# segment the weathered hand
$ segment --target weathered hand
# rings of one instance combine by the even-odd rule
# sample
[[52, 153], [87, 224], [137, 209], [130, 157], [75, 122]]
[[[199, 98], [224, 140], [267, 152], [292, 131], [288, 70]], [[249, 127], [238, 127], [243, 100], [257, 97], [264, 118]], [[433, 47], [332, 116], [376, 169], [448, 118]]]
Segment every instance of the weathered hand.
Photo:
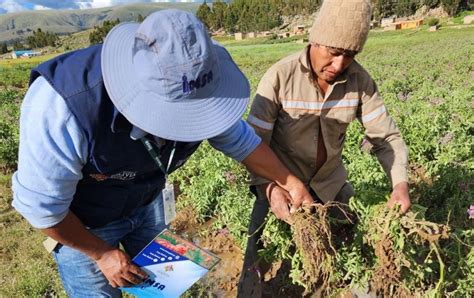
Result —
[[290, 215], [300, 208], [302, 204], [311, 204], [314, 202], [311, 196], [306, 189], [302, 183], [299, 184], [290, 188], [290, 192], [281, 187], [274, 183], [269, 183], [271, 184], [264, 185], [264, 190], [269, 201], [271, 210], [276, 216], [278, 218], [289, 222]]
[[312, 204], [313, 200], [306, 188], [299, 178], [292, 174], [288, 169], [278, 158], [268, 145], [263, 142], [261, 142], [254, 151], [251, 152], [242, 162], [249, 170], [249, 171], [270, 181], [273, 181], [289, 193], [291, 197], [290, 204], [291, 202], [291, 208], [290, 212], [294, 212], [304, 203]]
[[103, 254], [96, 262], [103, 273], [109, 282], [112, 287], [118, 287], [131, 286], [135, 284], [139, 284], [143, 282], [143, 280], [147, 278], [147, 274], [137, 266], [132, 263], [128, 255], [119, 249], [113, 249]]
[[390, 199], [389, 199], [386, 205], [390, 208], [397, 204], [400, 205], [400, 209], [401, 213], [406, 213], [410, 207], [411, 206], [411, 202], [409, 197], [408, 188], [408, 183], [406, 182], [401, 182], [394, 186]]
[[270, 208], [277, 218], [283, 220], [287, 220], [290, 215], [290, 207], [291, 197], [289, 193], [279, 186], [274, 183], [270, 183], [263, 186], [263, 191], [265, 192], [270, 204]]
[[291, 206], [290, 213], [294, 213], [295, 212], [303, 205], [307, 204], [309, 205], [314, 203], [314, 201], [312, 197], [304, 185], [300, 180], [297, 180], [297, 182], [292, 184], [288, 187], [286, 189], [288, 192], [290, 196], [290, 200]]

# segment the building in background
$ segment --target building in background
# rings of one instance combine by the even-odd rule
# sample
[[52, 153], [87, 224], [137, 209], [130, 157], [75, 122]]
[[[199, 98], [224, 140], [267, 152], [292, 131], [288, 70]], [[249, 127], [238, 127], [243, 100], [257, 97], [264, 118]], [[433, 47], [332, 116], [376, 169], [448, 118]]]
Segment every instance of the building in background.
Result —
[[11, 57], [12, 59], [23, 58], [29, 58], [42, 55], [42, 53], [41, 52], [37, 52], [30, 50], [22, 50], [20, 51], [12, 51]]

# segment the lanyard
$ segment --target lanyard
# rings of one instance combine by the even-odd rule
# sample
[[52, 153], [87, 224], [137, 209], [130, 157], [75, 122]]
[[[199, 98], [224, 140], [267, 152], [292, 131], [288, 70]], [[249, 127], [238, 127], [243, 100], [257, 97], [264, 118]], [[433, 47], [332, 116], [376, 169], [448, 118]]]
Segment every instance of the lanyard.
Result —
[[171, 163], [175, 152], [176, 146], [177, 141], [174, 141], [173, 146], [167, 166], [166, 170], [163, 164], [160, 159], [152, 144], [146, 137], [141, 137], [143, 138], [139, 138], [152, 158], [163, 173], [165, 175], [165, 179], [167, 179], [168, 173], [169, 168], [170, 170]]

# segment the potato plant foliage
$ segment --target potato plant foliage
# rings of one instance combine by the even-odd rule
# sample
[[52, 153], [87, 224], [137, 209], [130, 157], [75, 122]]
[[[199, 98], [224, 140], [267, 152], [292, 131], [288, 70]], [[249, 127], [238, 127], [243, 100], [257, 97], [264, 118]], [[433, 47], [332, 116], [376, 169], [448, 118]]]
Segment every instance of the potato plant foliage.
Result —
[[[336, 251], [330, 253], [332, 270], [325, 280], [329, 286], [327, 293], [331, 295], [352, 288], [369, 288], [390, 295], [473, 297], [474, 290], [474, 220], [468, 218], [466, 211], [474, 199], [474, 28], [454, 29], [443, 27], [440, 31], [429, 33], [424, 30], [377, 33], [371, 34], [364, 50], [356, 59], [372, 74], [385, 101], [388, 110], [397, 123], [409, 148], [410, 156], [409, 168], [411, 195], [414, 206], [408, 215], [402, 216], [392, 210], [387, 210], [383, 205], [390, 193], [390, 184], [376, 159], [367, 148], [363, 147], [363, 129], [357, 121], [348, 127], [343, 158], [351, 181], [357, 193], [350, 203], [351, 210], [358, 215], [358, 222], [350, 232], [353, 239], [345, 240], [332, 235]], [[226, 227], [240, 246], [244, 249], [253, 200], [248, 188], [248, 174], [242, 166], [204, 143], [183, 168], [172, 175], [172, 179], [179, 187], [178, 208], [192, 208], [201, 223], [213, 217], [215, 229]], [[0, 296], [40, 296], [63, 295], [57, 277], [50, 279], [54, 267], [50, 258], [39, 248], [32, 253], [15, 249], [30, 239], [32, 231], [23, 220], [10, 209], [11, 195], [7, 191], [7, 177], [3, 183], [1, 196], [2, 255], [0, 259], [4, 273], [0, 273], [2, 284]], [[11, 63], [0, 62], [0, 171], [11, 174], [17, 163], [18, 137], [18, 121], [21, 101], [27, 86], [29, 70], [40, 61], [30, 60]], [[304, 45], [293, 43], [268, 44], [258, 40], [242, 42], [224, 41], [233, 57], [249, 79], [253, 96], [258, 82], [266, 70], [281, 58], [302, 49]], [[260, 254], [268, 261], [283, 260], [292, 264], [290, 275], [295, 285], [308, 286], [303, 257], [296, 249], [290, 226], [269, 214], [263, 236], [265, 248]], [[376, 280], [388, 272], [392, 272], [393, 286], [388, 288], [380, 287]], [[36, 260], [33, 265], [23, 261], [32, 258]], [[42, 237], [36, 237], [38, 248]], [[422, 238], [423, 233], [435, 236]]]

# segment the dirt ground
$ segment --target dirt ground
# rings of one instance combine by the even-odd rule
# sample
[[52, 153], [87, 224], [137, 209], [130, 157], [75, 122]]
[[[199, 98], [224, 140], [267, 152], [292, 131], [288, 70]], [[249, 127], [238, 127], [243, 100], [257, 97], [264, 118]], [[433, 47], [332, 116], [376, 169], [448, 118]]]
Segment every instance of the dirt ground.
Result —
[[199, 284], [201, 288], [204, 288], [208, 295], [216, 297], [237, 297], [237, 285], [241, 269], [243, 262], [241, 249], [235, 243], [231, 236], [225, 229], [213, 233], [210, 228], [212, 224], [212, 219], [200, 225], [195, 219], [196, 217], [191, 209], [184, 209], [179, 212], [171, 227], [173, 231], [204, 249], [213, 253], [218, 256], [221, 260], [205, 277], [200, 280]]
[[[243, 263], [243, 252], [226, 229], [215, 231], [211, 231], [212, 220], [201, 224], [192, 219], [196, 218], [191, 210], [186, 209], [179, 212], [171, 227], [176, 233], [193, 242], [202, 248], [207, 250], [217, 255], [221, 260], [216, 267], [200, 280], [199, 285], [200, 288], [198, 296], [220, 297], [237, 297], [237, 287]], [[282, 264], [280, 261], [273, 264], [269, 264], [267, 269], [263, 276], [262, 289], [262, 297], [302, 297], [303, 288], [291, 284], [288, 275], [290, 268], [290, 264]]]

